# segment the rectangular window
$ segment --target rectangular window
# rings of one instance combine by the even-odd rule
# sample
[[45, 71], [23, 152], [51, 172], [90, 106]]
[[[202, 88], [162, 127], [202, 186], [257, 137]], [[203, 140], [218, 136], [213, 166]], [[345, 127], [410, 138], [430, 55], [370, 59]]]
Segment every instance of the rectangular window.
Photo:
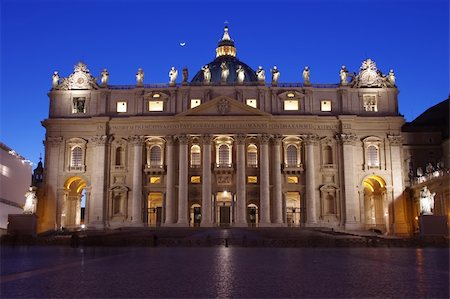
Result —
[[118, 113], [122, 113], [127, 112], [127, 102], [125, 101], [119, 101], [118, 103], [117, 101], [117, 105], [116, 109]]
[[192, 184], [200, 184], [201, 182], [201, 177], [199, 176], [191, 176], [191, 179], [190, 180]]
[[296, 176], [288, 176], [287, 179], [288, 184], [297, 184], [298, 182], [298, 177]]
[[257, 176], [248, 176], [247, 179], [247, 183], [250, 184], [257, 184], [258, 180], [257, 181]]
[[377, 102], [376, 95], [363, 95], [363, 101], [364, 109], [365, 111], [376, 112], [378, 111], [377, 106]]
[[200, 105], [201, 104], [201, 100], [199, 99], [191, 99], [190, 107], [191, 109], [196, 107]]
[[325, 112], [332, 111], [331, 105], [331, 101], [329, 100], [322, 100], [321, 103], [321, 111]]
[[163, 101], [149, 101], [149, 111], [163, 111]]
[[150, 182], [150, 184], [160, 184], [161, 182], [161, 177], [157, 176], [151, 176], [149, 180]]
[[256, 99], [246, 99], [246, 103], [249, 107], [250, 106], [254, 108], [257, 108], [257, 104]]
[[298, 100], [285, 100], [284, 103], [284, 110], [299, 110], [299, 107]]
[[86, 98], [84, 97], [74, 97], [73, 100], [73, 104], [72, 113], [86, 113]]

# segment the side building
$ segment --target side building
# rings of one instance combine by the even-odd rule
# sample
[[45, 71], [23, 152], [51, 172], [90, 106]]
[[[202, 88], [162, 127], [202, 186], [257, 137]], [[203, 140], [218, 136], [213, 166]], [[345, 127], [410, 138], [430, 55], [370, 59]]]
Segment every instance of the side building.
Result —
[[[40, 231], [63, 228], [76, 228], [83, 224], [88, 228], [112, 228], [128, 226], [301, 226], [356, 230], [376, 229], [391, 234], [410, 234], [412, 229], [406, 218], [405, 179], [402, 134], [404, 119], [398, 112], [398, 93], [393, 72], [383, 76], [371, 59], [364, 60], [359, 71], [351, 75], [343, 65], [337, 84], [317, 84], [312, 82], [308, 67], [303, 70], [303, 83], [279, 83], [280, 71], [274, 66], [267, 81], [262, 66], [255, 70], [236, 58], [236, 47], [226, 27], [216, 50], [216, 58], [201, 68], [189, 82], [188, 69], [182, 71], [182, 80], [178, 80], [178, 70], [171, 68], [169, 84], [144, 84], [144, 71], [140, 68], [136, 75], [136, 85], [109, 85], [107, 70], [102, 71], [100, 83], [91, 75], [85, 64], [78, 63], [68, 78], [61, 78], [55, 71], [52, 89], [49, 93], [50, 105], [49, 117], [42, 122], [46, 130], [45, 149], [45, 197], [40, 217]], [[84, 216], [80, 213], [85, 204]]]
[[31, 184], [31, 179], [32, 169], [31, 162], [6, 145], [0, 142], [0, 232], [6, 232], [8, 221], [8, 214], [22, 214], [26, 199], [25, 194], [28, 190]]

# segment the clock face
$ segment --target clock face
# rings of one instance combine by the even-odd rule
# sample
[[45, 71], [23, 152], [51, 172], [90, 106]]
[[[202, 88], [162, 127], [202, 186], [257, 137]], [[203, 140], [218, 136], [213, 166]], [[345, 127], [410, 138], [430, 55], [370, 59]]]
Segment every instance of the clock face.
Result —
[[77, 88], [85, 88], [88, 81], [85, 75], [83, 74], [76, 74], [73, 79], [74, 85]]
[[376, 72], [372, 71], [368, 70], [370, 71], [363, 72], [365, 73], [361, 75], [361, 81], [362, 81], [364, 85], [370, 85], [368, 86], [375, 84], [377, 77], [377, 76]]

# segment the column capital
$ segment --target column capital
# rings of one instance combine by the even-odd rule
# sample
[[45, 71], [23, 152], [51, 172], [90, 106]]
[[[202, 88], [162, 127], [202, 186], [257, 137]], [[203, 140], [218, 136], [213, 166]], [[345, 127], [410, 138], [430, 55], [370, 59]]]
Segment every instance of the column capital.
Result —
[[170, 135], [168, 135], [164, 137], [165, 140], [167, 145], [169, 145], [169, 146], [174, 144], [175, 140], [174, 136]]
[[184, 144], [182, 145], [188, 144], [189, 140], [189, 136], [184, 134], [182, 135], [177, 135], [176, 137], [178, 140], [179, 144]]
[[259, 135], [258, 138], [260, 143], [263, 144], [267, 144], [272, 136], [269, 134], [264, 134], [266, 133]]
[[103, 146], [111, 139], [110, 136], [106, 135], [99, 135], [95, 136], [89, 137], [89, 142], [96, 146]]
[[401, 135], [388, 135], [388, 139], [391, 145], [395, 145], [396, 146], [402, 145], [403, 141], [403, 139]]
[[128, 141], [132, 144], [136, 146], [141, 146], [144, 142], [144, 136], [134, 135], [135, 136], [130, 136], [128, 139]]
[[316, 134], [302, 134], [304, 135], [300, 135], [300, 136], [305, 144], [308, 145], [315, 145], [317, 144], [319, 140], [319, 136]]
[[202, 143], [204, 145], [210, 145], [212, 141], [213, 137], [213, 136], [209, 134], [205, 134], [200, 137], [201, 144]]
[[355, 143], [358, 139], [358, 138], [355, 134], [349, 133], [351, 134], [342, 133], [336, 135], [336, 139], [342, 143], [342, 144], [347, 145], [351, 145], [355, 144]]
[[237, 134], [235, 137], [236, 143], [239, 144], [245, 144], [246, 139], [246, 135], [244, 134]]
[[282, 139], [282, 135], [278, 134], [274, 135], [273, 134], [273, 138], [272, 141], [274, 145], [281, 145]]
[[44, 145], [47, 146], [57, 146], [61, 144], [63, 140], [64, 139], [60, 136], [55, 137], [51, 136], [47, 137], [46, 138], [44, 141]]

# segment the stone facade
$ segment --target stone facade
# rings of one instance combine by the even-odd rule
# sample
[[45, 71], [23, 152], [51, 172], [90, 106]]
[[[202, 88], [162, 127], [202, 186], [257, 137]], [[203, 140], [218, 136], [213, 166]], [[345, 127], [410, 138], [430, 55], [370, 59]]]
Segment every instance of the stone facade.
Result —
[[[412, 229], [406, 218], [405, 178], [402, 136], [403, 117], [398, 112], [397, 89], [392, 78], [382, 75], [372, 60], [365, 60], [356, 75], [336, 77], [340, 84], [315, 84], [313, 77], [310, 82], [289, 84], [247, 75], [252, 70], [235, 58], [234, 42], [228, 39], [219, 42], [216, 59], [201, 70], [191, 82], [174, 83], [172, 76], [169, 84], [144, 84], [142, 75], [133, 86], [108, 85], [104, 74], [99, 85], [84, 64], [78, 63], [69, 78], [57, 79], [49, 93], [50, 105], [49, 118], [42, 122], [46, 129], [45, 184], [45, 202], [38, 230], [75, 228], [84, 223], [89, 228], [112, 228], [128, 226], [302, 226], [354, 230], [374, 229], [394, 234], [409, 234]], [[220, 66], [225, 61], [230, 72], [237, 68], [242, 76], [222, 76]], [[82, 196], [86, 203], [84, 218], [80, 212]]]

